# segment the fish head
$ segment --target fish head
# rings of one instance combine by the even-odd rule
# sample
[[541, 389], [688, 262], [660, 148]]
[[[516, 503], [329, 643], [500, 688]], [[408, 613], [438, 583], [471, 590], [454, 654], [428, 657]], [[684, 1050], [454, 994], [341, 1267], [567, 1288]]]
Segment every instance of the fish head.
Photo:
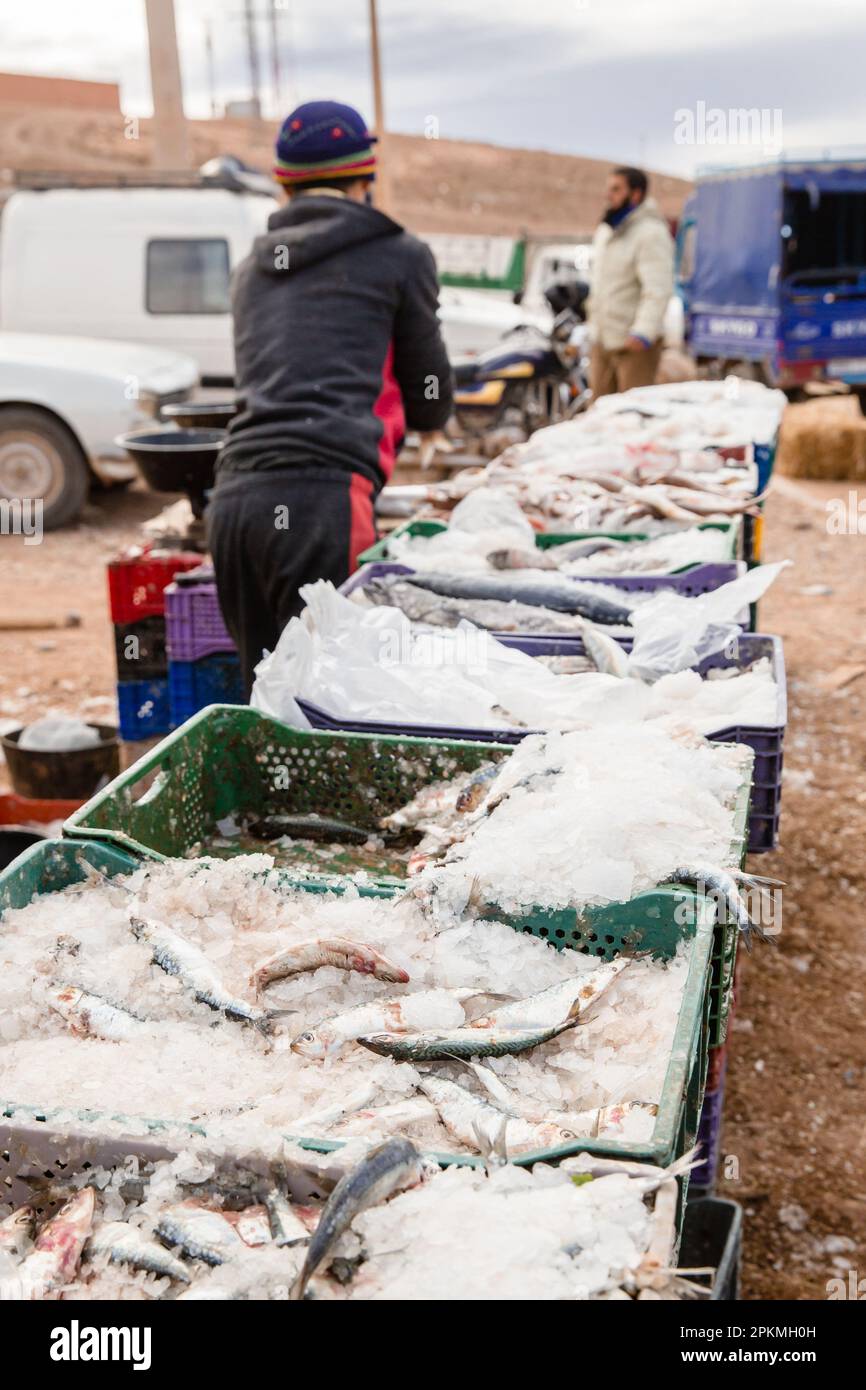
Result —
[[308, 1030], [298, 1035], [291, 1043], [291, 1050], [297, 1054], [311, 1060], [323, 1061], [336, 1050], [339, 1045], [335, 1035], [329, 1030], [321, 1027], [314, 1030]]
[[88, 1229], [92, 1221], [95, 1208], [95, 1189], [89, 1186], [82, 1189], [67, 1201], [53, 1220], [66, 1226], [81, 1230]]

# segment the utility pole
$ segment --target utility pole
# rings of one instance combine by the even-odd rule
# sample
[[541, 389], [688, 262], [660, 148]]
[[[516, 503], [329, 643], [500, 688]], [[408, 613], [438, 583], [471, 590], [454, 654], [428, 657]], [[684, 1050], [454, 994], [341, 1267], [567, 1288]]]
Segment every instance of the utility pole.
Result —
[[270, 0], [270, 9], [269, 13], [272, 69], [272, 96], [274, 113], [275, 117], [279, 119], [281, 115], [282, 93], [282, 85], [279, 43], [278, 14], [279, 13], [277, 0]]
[[244, 17], [246, 26], [251, 95], [251, 105], [254, 116], [260, 119], [262, 112], [261, 103], [259, 58], [255, 22], [255, 15], [253, 5], [253, 0], [245, 0]]
[[204, 22], [207, 75], [211, 118], [215, 120], [217, 113], [213, 43], [212, 24], [210, 20]]
[[162, 171], [186, 170], [190, 168], [191, 158], [188, 130], [183, 109], [182, 83], [177, 43], [173, 0], [145, 0], [149, 45], [150, 69], [153, 107], [154, 143], [153, 163], [156, 168]]
[[377, 178], [373, 187], [376, 206], [387, 214], [391, 209], [391, 203], [381, 68], [376, 0], [369, 0], [371, 58], [374, 105], [375, 132], [378, 137], [379, 151], [377, 162]]

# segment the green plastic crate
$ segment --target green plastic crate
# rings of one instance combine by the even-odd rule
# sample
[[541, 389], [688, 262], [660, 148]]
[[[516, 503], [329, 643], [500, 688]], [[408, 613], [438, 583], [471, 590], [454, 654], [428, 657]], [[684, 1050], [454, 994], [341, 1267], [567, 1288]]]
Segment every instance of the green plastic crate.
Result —
[[[200, 842], [214, 836], [219, 821], [232, 814], [325, 814], [376, 832], [381, 818], [400, 808], [428, 784], [509, 756], [514, 747], [495, 743], [296, 730], [247, 707], [216, 705], [200, 711], [75, 812], [63, 826], [64, 835], [99, 839], [141, 856], [152, 858], [183, 857]], [[370, 874], [370, 881], [394, 884], [395, 876]], [[334, 858], [335, 869], [349, 872]]]
[[[625, 943], [667, 958], [684, 936], [693, 942], [686, 984], [653, 1134], [649, 1141], [638, 1143], [587, 1137], [561, 1147], [521, 1155], [513, 1161], [522, 1165], [557, 1160], [581, 1151], [665, 1165], [692, 1147], [697, 1131], [707, 1070], [713, 916], [712, 907], [684, 888], [668, 887], [643, 895], [644, 903], [614, 905], [558, 934], [551, 936], [549, 914], [531, 913], [510, 923], [514, 928], [547, 937], [555, 947], [588, 950], [606, 960], [616, 955]], [[95, 842], [70, 840], [42, 842], [29, 848], [0, 875], [0, 902], [4, 909], [24, 906], [36, 896], [85, 880], [77, 855], [113, 876], [132, 871], [137, 861], [122, 851]], [[123, 1124], [128, 1130], [125, 1152], [137, 1152], [137, 1139], [171, 1148], [183, 1135], [208, 1137], [201, 1127], [130, 1116], [108, 1116], [89, 1110], [77, 1111], [80, 1132], [69, 1132], [68, 1120], [54, 1112], [41, 1111], [32, 1101], [0, 1100], [1, 1133], [8, 1151], [20, 1151], [24, 1140], [33, 1147], [33, 1133], [44, 1132], [54, 1149], [66, 1150], [86, 1143], [81, 1131], [97, 1130], [102, 1119]], [[306, 1147], [323, 1154], [341, 1148], [343, 1143], [309, 1136], [288, 1136]], [[431, 1156], [444, 1165], [454, 1163], [481, 1166], [481, 1158], [438, 1153]], [[298, 882], [283, 874], [285, 884], [307, 891], [339, 890], [339, 886]], [[382, 889], [369, 888], [369, 895], [390, 896]], [[118, 1140], [106, 1137], [106, 1143], [117, 1148]], [[76, 1111], [73, 1097], [68, 1110]]]
[[[507, 757], [514, 748], [497, 744], [295, 730], [246, 707], [214, 706], [200, 712], [92, 798], [64, 824], [64, 835], [96, 839], [146, 858], [181, 857], [212, 834], [218, 820], [233, 813], [325, 813], [374, 829], [380, 817], [402, 806], [426, 784], [491, 759]], [[717, 925], [713, 957], [712, 1046], [724, 1040], [737, 948], [737, 929], [733, 924]], [[735, 833], [728, 862], [741, 866], [746, 852], [752, 755], [743, 747], [743, 781], [735, 810]], [[294, 876], [333, 887], [334, 875], [306, 869]], [[394, 876], [370, 875], [370, 883], [392, 892], [402, 891]], [[291, 774], [285, 789], [274, 790], [273, 767], [285, 766]], [[560, 921], [551, 930], [565, 930]]]
[[[447, 523], [432, 520], [411, 520], [395, 528], [392, 532], [358, 555], [358, 565], [390, 561], [389, 542], [393, 537], [405, 535], [428, 538], [447, 529]], [[535, 544], [542, 550], [571, 541], [593, 538], [604, 538], [629, 543], [652, 539], [647, 533], [619, 532], [596, 530], [563, 533], [553, 532], [536, 533]], [[698, 529], [712, 529], [726, 532], [728, 541], [725, 554], [720, 561], [736, 560], [740, 549], [741, 518], [737, 517], [729, 522], [713, 522], [699, 523]], [[692, 566], [684, 566], [673, 573], [679, 573]]]
[[[63, 835], [92, 838], [145, 858], [182, 857], [214, 831], [217, 821], [230, 814], [248, 811], [261, 815], [281, 812], [330, 814], [374, 830], [380, 817], [402, 806], [426, 784], [493, 758], [506, 758], [514, 748], [497, 744], [295, 730], [246, 707], [214, 706], [197, 714], [74, 813], [64, 825]], [[711, 1046], [724, 1041], [736, 956], [738, 930], [733, 923], [716, 926], [712, 967]], [[735, 831], [729, 858], [730, 865], [742, 865], [746, 853], [752, 753], [742, 747], [742, 785], [735, 809]], [[333, 888], [336, 875], [316, 869], [292, 870], [295, 880]], [[577, 920], [573, 910], [568, 914], [547, 914], [550, 932], [568, 932]], [[369, 883], [393, 894], [403, 890], [394, 875], [370, 875]], [[275, 766], [289, 769], [288, 786], [275, 791], [272, 778]]]

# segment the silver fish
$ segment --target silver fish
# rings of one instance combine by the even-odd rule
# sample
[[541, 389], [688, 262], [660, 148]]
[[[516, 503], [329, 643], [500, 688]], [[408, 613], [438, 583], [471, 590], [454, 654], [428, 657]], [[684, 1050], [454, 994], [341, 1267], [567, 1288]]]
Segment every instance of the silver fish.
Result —
[[303, 1298], [307, 1284], [356, 1216], [370, 1207], [385, 1201], [396, 1193], [419, 1183], [424, 1175], [424, 1163], [417, 1149], [407, 1140], [398, 1138], [388, 1140], [370, 1151], [353, 1170], [340, 1180], [329, 1197], [309, 1247], [302, 1271], [292, 1291], [291, 1298], [298, 1301]]
[[624, 679], [630, 674], [627, 654], [619, 643], [587, 620], [582, 633], [584, 648], [598, 671]]
[[192, 1202], [179, 1204], [162, 1212], [155, 1230], [156, 1234], [166, 1246], [180, 1248], [189, 1258], [212, 1265], [221, 1264], [235, 1256], [244, 1249], [244, 1241], [222, 1213]]
[[471, 1026], [443, 1032], [429, 1031], [399, 1034], [383, 1033], [358, 1037], [358, 1043], [377, 1054], [409, 1062], [518, 1055], [551, 1040], [579, 1024], [580, 1002], [576, 1000], [567, 1017], [559, 1023], [543, 1028], [482, 1028]]
[[169, 1253], [163, 1246], [148, 1238], [137, 1228], [124, 1221], [104, 1223], [89, 1237], [85, 1252], [87, 1257], [107, 1255], [111, 1262], [121, 1264], [188, 1283], [190, 1278], [188, 1271], [181, 1261]]
[[560, 1023], [576, 1008], [579, 1014], [585, 1014], [610, 987], [619, 976], [633, 962], [634, 954], [622, 953], [598, 966], [595, 970], [577, 975], [526, 998], [509, 1003], [473, 1021], [469, 1026], [470, 1030], [544, 1029]]
[[511, 1116], [470, 1093], [464, 1087], [440, 1077], [424, 1074], [419, 1079], [419, 1089], [435, 1105], [444, 1126], [455, 1139], [471, 1150], [483, 1152], [485, 1143], [495, 1150], [503, 1135], [509, 1152], [530, 1151], [570, 1144], [576, 1138], [573, 1132], [552, 1122], [535, 1123]]
[[360, 591], [372, 604], [397, 607], [412, 621], [438, 627], [453, 628], [465, 621], [490, 632], [525, 632], [539, 635], [580, 633], [580, 625], [571, 614], [558, 612], [541, 606], [507, 600], [490, 599], [448, 598], [423, 591], [407, 582], [408, 577], [401, 574], [370, 581]]
[[407, 983], [410, 978], [408, 972], [393, 963], [366, 943], [355, 942], [339, 937], [327, 937], [297, 943], [273, 954], [255, 967], [250, 982], [258, 994], [271, 983], [298, 973], [313, 971], [325, 966], [366, 974], [385, 982]]
[[[407, 1002], [418, 996], [404, 995], [362, 1004], [325, 1020], [296, 1037], [290, 1046], [293, 1052], [313, 1060], [322, 1060], [337, 1053], [347, 1043], [374, 1031], [407, 1031], [409, 1026], [404, 1011]], [[443, 991], [461, 1003], [479, 992], [469, 989]]]
[[72, 1032], [79, 1036], [91, 1036], [113, 1041], [123, 1041], [131, 1039], [147, 1031], [147, 1023], [134, 1014], [102, 997], [69, 984], [62, 984], [50, 990], [47, 997], [49, 1005], [67, 1021]]
[[551, 576], [549, 580], [522, 580], [516, 575], [498, 575], [475, 574], [460, 576], [428, 571], [406, 575], [406, 583], [446, 597], [514, 601], [569, 614], [575, 614], [606, 625], [629, 623], [631, 610], [622, 603], [593, 592], [588, 592], [573, 580]]
[[714, 899], [717, 907], [717, 919], [721, 922], [735, 921], [747, 951], [751, 951], [753, 937], [769, 942], [774, 942], [774, 937], [766, 932], [761, 924], [753, 921], [747, 905], [738, 889], [738, 881], [749, 888], [756, 888], [766, 885], [780, 886], [780, 881], [706, 865], [679, 866], [661, 882], [668, 883], [679, 883], [693, 887], [700, 895]]
[[268, 1033], [277, 1017], [284, 1016], [287, 1011], [264, 1011], [233, 995], [225, 988], [217, 972], [203, 951], [161, 922], [130, 916], [130, 925], [135, 936], [146, 941], [151, 948], [154, 963], [168, 974], [177, 977], [199, 1002], [231, 1019], [250, 1023], [263, 1033]]

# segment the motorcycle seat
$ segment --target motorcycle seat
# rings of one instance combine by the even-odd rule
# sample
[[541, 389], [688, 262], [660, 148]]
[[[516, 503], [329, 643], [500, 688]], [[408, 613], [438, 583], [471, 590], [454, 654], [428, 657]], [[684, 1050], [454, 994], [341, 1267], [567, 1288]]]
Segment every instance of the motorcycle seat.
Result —
[[467, 359], [452, 361], [452, 370], [455, 382], [458, 386], [472, 384], [478, 379], [479, 365], [478, 358]]

